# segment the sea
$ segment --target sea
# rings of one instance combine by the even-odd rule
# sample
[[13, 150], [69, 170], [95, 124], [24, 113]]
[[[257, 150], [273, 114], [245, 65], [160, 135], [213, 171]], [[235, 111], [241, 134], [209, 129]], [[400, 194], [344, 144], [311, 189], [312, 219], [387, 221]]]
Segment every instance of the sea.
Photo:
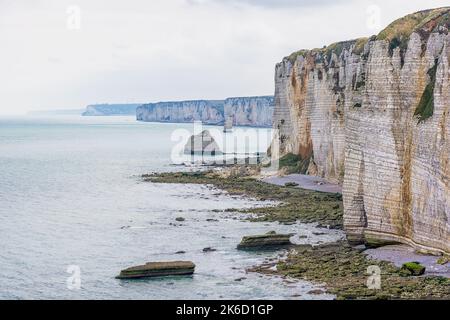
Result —
[[[308, 238], [293, 240], [302, 243], [322, 243], [339, 239], [343, 236], [339, 230], [331, 230], [324, 235], [315, 235], [316, 226], [312, 224], [283, 225], [276, 222], [247, 222], [237, 213], [226, 209], [275, 205], [240, 196], [233, 196], [211, 186], [174, 184], [156, 184], [142, 181], [142, 174], [154, 172], [196, 170], [203, 159], [187, 157], [183, 153], [183, 147], [190, 134], [206, 129], [211, 131], [218, 144], [234, 157], [247, 153], [265, 152], [270, 143], [271, 130], [262, 128], [235, 128], [232, 133], [223, 133], [221, 127], [184, 124], [137, 122], [134, 117], [25, 116], [0, 118], [0, 299], [269, 299], [333, 299], [332, 295], [310, 293], [315, 289], [322, 288], [320, 284], [280, 277], [263, 275], [245, 271], [250, 267], [284, 254], [284, 252], [248, 252], [235, 250], [243, 236], [262, 234], [272, 230], [280, 233], [291, 232]], [[193, 276], [129, 280], [120, 280], [115, 278], [122, 269], [152, 261], [191, 260], [197, 265]], [[234, 145], [243, 141], [248, 141], [246, 148]], [[184, 221], [176, 221], [176, 217], [183, 217]], [[216, 251], [203, 252], [208, 247]]]

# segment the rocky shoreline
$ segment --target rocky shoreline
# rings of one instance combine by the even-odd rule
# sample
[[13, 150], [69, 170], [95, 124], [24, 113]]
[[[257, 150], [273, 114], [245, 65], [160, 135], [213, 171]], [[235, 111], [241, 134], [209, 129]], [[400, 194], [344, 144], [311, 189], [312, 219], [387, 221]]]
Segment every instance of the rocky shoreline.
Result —
[[[335, 295], [337, 299], [450, 299], [450, 279], [442, 276], [417, 276], [405, 275], [401, 268], [390, 262], [373, 259], [364, 252], [367, 248], [363, 246], [353, 247], [345, 241], [316, 245], [292, 245], [288, 254], [277, 261], [270, 261], [248, 269], [247, 271], [306, 280], [316, 283], [325, 284], [328, 293]], [[156, 183], [199, 184], [209, 185], [226, 191], [231, 195], [247, 196], [261, 200], [277, 201], [277, 205], [260, 208], [228, 210], [248, 215], [247, 221], [277, 221], [281, 223], [315, 223], [320, 227], [342, 229], [342, 196], [338, 193], [326, 193], [289, 186], [274, 185], [260, 181], [258, 175], [252, 170], [243, 167], [197, 172], [179, 172], [146, 174], [142, 176], [144, 181]], [[381, 287], [377, 289], [369, 289], [367, 282], [371, 276], [370, 271], [374, 266], [380, 268]]]
[[[345, 241], [317, 246], [303, 245], [294, 247], [287, 256], [287, 258], [276, 262], [268, 262], [248, 270], [265, 274], [279, 275], [307, 280], [316, 283], [325, 283], [328, 293], [336, 295], [336, 299], [450, 299], [450, 281], [447, 277], [433, 276], [404, 276], [401, 269], [390, 262], [368, 258], [362, 248], [354, 248]], [[372, 270], [380, 270], [380, 289], [370, 289], [367, 285], [369, 280], [377, 273], [368, 273]]]
[[342, 229], [343, 224], [342, 195], [338, 193], [333, 194], [301, 189], [294, 186], [290, 187], [273, 185], [258, 180], [256, 174], [250, 170], [234, 170], [234, 168], [223, 168], [223, 170], [216, 170], [193, 172], [176, 172], [168, 173], [146, 174], [142, 176], [144, 181], [158, 183], [200, 184], [209, 185], [226, 191], [231, 195], [237, 195], [248, 196], [262, 201], [267, 200], [276, 201], [280, 205], [261, 208], [242, 209], [229, 209], [229, 211], [237, 211], [241, 213], [248, 214], [248, 220], [262, 222], [264, 221], [286, 223], [293, 223], [297, 221], [304, 223], [317, 223], [321, 226], [333, 229], [335, 228]]

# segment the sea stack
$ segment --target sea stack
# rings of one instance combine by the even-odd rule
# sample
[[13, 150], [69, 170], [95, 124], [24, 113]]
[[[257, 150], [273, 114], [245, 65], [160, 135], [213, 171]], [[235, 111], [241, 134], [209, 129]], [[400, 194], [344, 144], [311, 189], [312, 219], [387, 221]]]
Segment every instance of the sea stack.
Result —
[[208, 130], [203, 130], [200, 134], [191, 136], [185, 146], [184, 151], [187, 154], [194, 154], [215, 155], [219, 155], [223, 153], [214, 139]]

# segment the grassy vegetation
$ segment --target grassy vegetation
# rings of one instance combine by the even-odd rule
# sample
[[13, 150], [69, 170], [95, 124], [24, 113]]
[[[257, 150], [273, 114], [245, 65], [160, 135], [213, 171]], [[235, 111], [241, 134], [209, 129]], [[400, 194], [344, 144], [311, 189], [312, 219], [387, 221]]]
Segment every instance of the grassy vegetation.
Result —
[[353, 50], [353, 53], [360, 55], [363, 51], [366, 44], [369, 40], [369, 38], [367, 38], [363, 37], [356, 40]]
[[437, 32], [439, 26], [450, 26], [450, 7], [445, 7], [434, 9], [417, 12], [406, 16], [395, 21], [389, 25], [376, 36], [369, 38], [360, 38], [353, 40], [338, 42], [329, 45], [319, 49], [303, 50], [297, 51], [286, 57], [293, 65], [299, 55], [305, 57], [309, 54], [316, 57], [316, 62], [324, 61], [325, 57], [329, 61], [333, 52], [339, 57], [344, 49], [349, 50], [353, 45], [353, 53], [360, 55], [363, 51], [365, 46], [368, 41], [377, 40], [387, 40], [389, 43], [389, 51], [392, 56], [394, 50], [399, 46], [402, 51], [406, 50], [410, 35], [414, 32], [419, 32], [425, 40], [431, 32]]
[[414, 275], [418, 276], [424, 274], [426, 268], [419, 263], [417, 262], [408, 262], [403, 264], [401, 269], [400, 271], [401, 275], [406, 276]]
[[310, 161], [310, 159], [303, 159], [298, 155], [294, 155], [296, 154], [289, 153], [279, 159], [279, 168], [285, 170], [283, 171], [289, 174], [296, 173], [300, 173], [305, 174], [307, 171]]
[[306, 57], [307, 53], [308, 55], [309, 50], [300, 50], [298, 51], [297, 51], [288, 56], [287, 59], [292, 63], [290, 64], [294, 64], [298, 56], [301, 56]]
[[422, 11], [410, 14], [397, 20], [393, 22], [389, 25], [377, 35], [376, 40], [386, 40], [391, 41], [395, 39], [401, 40], [402, 37], [409, 37], [412, 33], [421, 29], [426, 26], [429, 22], [435, 21], [436, 26], [429, 32], [436, 31], [437, 25], [441, 25], [446, 23], [446, 20], [448, 23], [448, 16], [450, 12], [450, 7], [445, 7], [436, 9]]
[[349, 50], [356, 42], [357, 44], [357, 40], [350, 40], [348, 41], [336, 42], [322, 49], [321, 52], [327, 59], [327, 61], [330, 61], [332, 54], [334, 53], [339, 57], [344, 50]]
[[406, 50], [410, 35], [414, 32], [418, 32], [422, 36], [423, 40], [426, 40], [431, 32], [436, 32], [439, 25], [449, 25], [449, 21], [450, 7], [448, 7], [422, 11], [411, 14], [401, 18], [395, 21], [389, 25], [377, 35], [376, 40], [385, 40], [389, 41], [389, 51], [391, 56], [395, 48], [399, 47], [402, 51]]
[[425, 88], [420, 101], [415, 111], [414, 115], [419, 117], [419, 123], [424, 121], [433, 115], [434, 109], [434, 91], [438, 61], [436, 59], [434, 66], [428, 70], [428, 74], [430, 78], [430, 81]]
[[300, 50], [293, 53], [286, 58], [293, 64], [296, 60], [299, 55], [305, 57], [309, 54], [316, 57], [316, 63], [322, 62], [326, 58], [328, 62], [334, 52], [338, 57], [339, 57], [344, 50], [349, 50], [353, 45], [353, 52], [360, 55], [363, 51], [365, 45], [369, 39], [367, 38], [357, 38], [359, 39], [352, 40], [333, 43], [329, 45], [322, 48], [317, 48], [309, 50]]

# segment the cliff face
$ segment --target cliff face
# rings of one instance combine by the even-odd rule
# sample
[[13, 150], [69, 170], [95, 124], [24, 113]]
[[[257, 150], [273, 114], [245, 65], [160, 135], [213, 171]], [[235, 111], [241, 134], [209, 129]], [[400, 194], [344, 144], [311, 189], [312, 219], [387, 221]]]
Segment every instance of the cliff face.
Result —
[[222, 123], [224, 118], [223, 109], [223, 101], [221, 100], [216, 101], [204, 100], [196, 100], [192, 101], [164, 102], [146, 104], [137, 108], [136, 112], [137, 120], [152, 122], [167, 122], [184, 123], [196, 121], [201, 121], [206, 124], [217, 124]]
[[135, 115], [136, 109], [140, 104], [98, 104], [96, 105], [91, 105], [87, 106], [85, 112], [82, 113], [83, 116], [101, 116], [124, 115]]
[[239, 126], [257, 126], [262, 127], [267, 126], [271, 126], [272, 122], [273, 104], [273, 97], [267, 97], [249, 97], [229, 98], [225, 100], [201, 100], [170, 102], [163, 102], [146, 104], [138, 107], [136, 111], [137, 119], [141, 121], [158, 122], [188, 123], [194, 121], [201, 121], [206, 124], [212, 124], [223, 125], [226, 118], [233, 117], [233, 124]]
[[274, 96], [260, 96], [258, 97], [244, 97], [226, 98], [224, 105], [225, 118], [229, 115], [233, 117], [233, 125], [248, 126], [255, 126], [270, 127], [272, 124], [272, 119], [274, 108]]
[[349, 239], [356, 242], [366, 241], [372, 243], [391, 241], [409, 243], [419, 248], [450, 253], [450, 106], [450, 71], [449, 67], [450, 49], [449, 21], [450, 7], [416, 13], [398, 20], [375, 37], [333, 44], [326, 48], [294, 53], [276, 66], [274, 127], [280, 129], [281, 154], [293, 153], [311, 161], [307, 173], [316, 174], [343, 183], [344, 223]]

